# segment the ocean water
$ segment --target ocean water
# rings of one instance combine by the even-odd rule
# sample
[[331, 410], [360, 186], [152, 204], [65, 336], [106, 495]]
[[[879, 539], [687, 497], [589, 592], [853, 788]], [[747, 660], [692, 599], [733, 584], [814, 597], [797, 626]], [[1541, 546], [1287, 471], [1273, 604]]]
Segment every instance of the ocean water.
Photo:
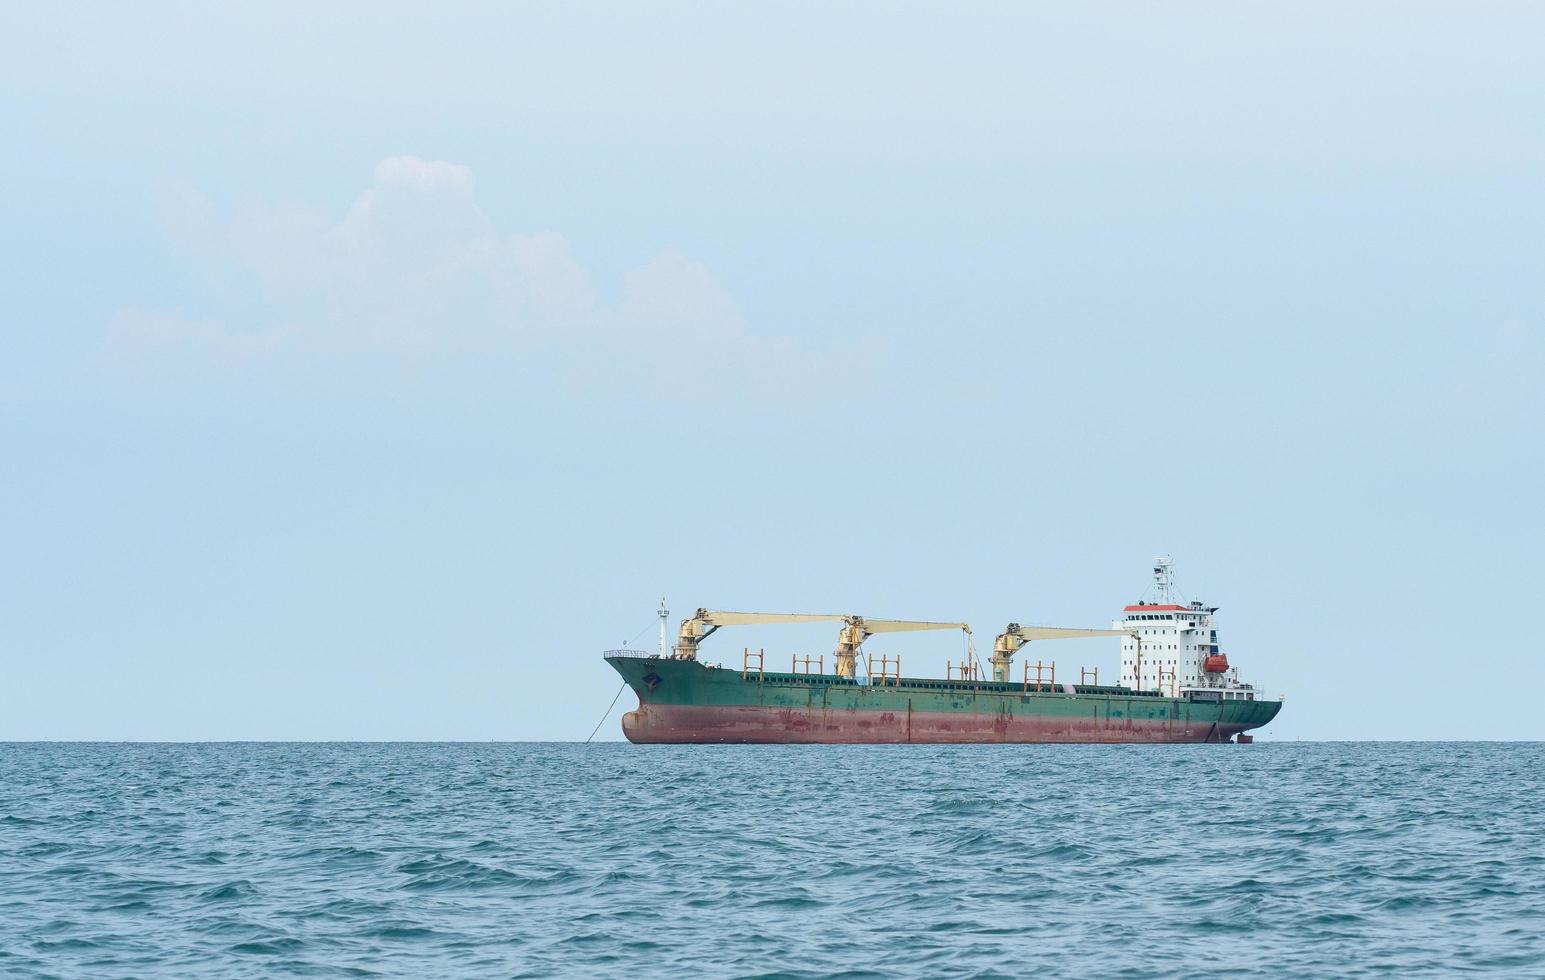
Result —
[[1258, 744], [1252, 746], [650, 747], [615, 744], [0, 744], [0, 977], [947, 977], [1438, 976], [1545, 976], [1545, 746], [1538, 744]]

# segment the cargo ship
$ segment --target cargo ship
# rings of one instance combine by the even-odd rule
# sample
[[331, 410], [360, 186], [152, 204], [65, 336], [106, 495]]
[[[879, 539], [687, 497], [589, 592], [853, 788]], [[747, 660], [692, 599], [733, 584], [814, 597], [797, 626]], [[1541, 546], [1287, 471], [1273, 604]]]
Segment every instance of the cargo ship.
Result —
[[[1218, 607], [1176, 600], [1172, 586], [1172, 563], [1162, 558], [1154, 564], [1155, 600], [1130, 603], [1109, 630], [1008, 624], [994, 641], [989, 678], [976, 656], [967, 623], [865, 618], [861, 616], [699, 610], [681, 622], [675, 645], [666, 649], [667, 610], [662, 599], [658, 650], [611, 649], [603, 654], [637, 696], [639, 705], [622, 717], [623, 734], [634, 743], [1103, 743], [1250, 742], [1249, 732], [1271, 722], [1283, 705], [1242, 681], [1219, 645], [1213, 619]], [[707, 663], [698, 657], [701, 643], [724, 627], [823, 621], [841, 622], [829, 674], [825, 656], [791, 656], [789, 672], [767, 669], [765, 649], [743, 648], [739, 668]], [[872, 634], [957, 629], [966, 639], [962, 663], [947, 662], [944, 678], [902, 676], [899, 655], [870, 657], [862, 645]], [[1097, 668], [1058, 679], [1055, 661], [1029, 661], [1027, 644], [1093, 637], [1121, 637], [1118, 683], [1100, 684]], [[1013, 661], [1023, 653], [1021, 674], [1014, 676]]]

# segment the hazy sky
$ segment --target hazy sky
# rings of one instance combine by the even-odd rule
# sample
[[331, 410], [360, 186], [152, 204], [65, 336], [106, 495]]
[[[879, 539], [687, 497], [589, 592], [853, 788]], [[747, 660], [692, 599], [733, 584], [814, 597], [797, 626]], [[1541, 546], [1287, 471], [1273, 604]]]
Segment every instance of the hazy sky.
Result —
[[[1263, 738], [1541, 738], [1542, 645], [1532, 622], [1545, 596], [1545, 14], [1538, 3], [893, 4], [265, 4], [7, 4], [0, 13], [0, 455], [0, 739], [570, 739], [587, 735], [618, 688], [601, 649], [653, 642], [655, 602], [667, 595], [674, 622], [697, 606], [969, 620], [983, 654], [1006, 621], [1104, 626], [1147, 587], [1151, 558], [1172, 553], [1184, 592], [1215, 605], [1230, 660], [1288, 702]], [[724, 631], [704, 655], [738, 663], [741, 645], [830, 654], [832, 628]], [[902, 651], [907, 673], [941, 673], [959, 637], [908, 634], [871, 640], [873, 653]], [[1116, 665], [1114, 640], [1044, 648], [1064, 668]]]

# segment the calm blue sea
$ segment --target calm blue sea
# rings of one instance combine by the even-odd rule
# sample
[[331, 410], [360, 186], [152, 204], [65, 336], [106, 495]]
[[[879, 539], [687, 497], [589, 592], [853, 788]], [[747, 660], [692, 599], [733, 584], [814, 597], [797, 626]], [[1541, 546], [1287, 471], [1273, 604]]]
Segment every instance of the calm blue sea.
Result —
[[1357, 976], [1545, 976], [1545, 749], [1541, 744], [1261, 744], [1252, 746], [702, 747], [548, 744], [0, 744], [0, 977], [966, 977]]

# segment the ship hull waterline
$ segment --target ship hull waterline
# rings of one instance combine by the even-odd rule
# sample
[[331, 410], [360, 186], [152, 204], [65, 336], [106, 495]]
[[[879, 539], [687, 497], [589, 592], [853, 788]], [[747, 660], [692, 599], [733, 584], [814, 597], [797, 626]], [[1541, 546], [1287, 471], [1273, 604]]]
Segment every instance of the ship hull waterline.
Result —
[[1119, 688], [1067, 688], [1028, 690], [1022, 685], [903, 678], [888, 684], [860, 684], [833, 677], [737, 671], [663, 658], [607, 657], [639, 697], [639, 706], [622, 717], [623, 734], [633, 743], [816, 744], [1081, 743], [1085, 744], [1226, 742], [1268, 723], [1282, 706], [1278, 701], [1197, 701], [1138, 693]]

